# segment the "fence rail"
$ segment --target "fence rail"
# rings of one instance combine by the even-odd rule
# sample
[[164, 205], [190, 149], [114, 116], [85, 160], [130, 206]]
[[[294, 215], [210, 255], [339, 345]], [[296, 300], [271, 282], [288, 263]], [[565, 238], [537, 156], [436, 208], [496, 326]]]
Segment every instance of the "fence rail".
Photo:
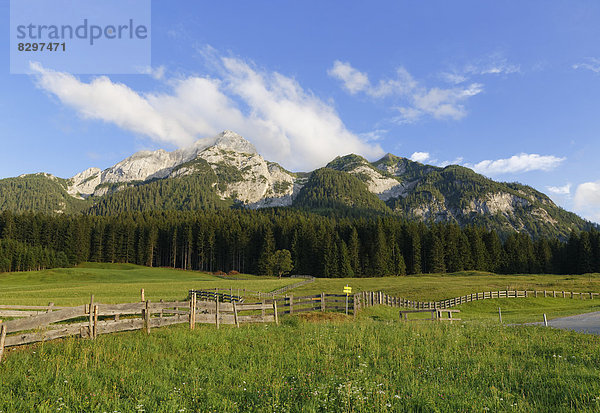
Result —
[[[39, 308], [32, 306], [2, 306], [2, 311], [10, 311], [9, 315], [2, 315], [13, 319], [4, 322], [0, 319], [0, 362], [6, 347], [10, 347], [72, 336], [79, 336], [83, 338], [95, 339], [97, 335], [132, 330], [145, 330], [148, 334], [151, 329], [171, 325], [189, 323], [190, 329], [194, 329], [196, 324], [204, 323], [215, 324], [218, 328], [220, 324], [234, 324], [239, 327], [241, 323], [252, 323], [279, 322], [277, 306], [277, 302], [244, 304], [236, 302], [199, 301], [193, 292], [189, 301], [152, 302], [148, 300], [134, 303], [114, 304], [95, 303], [92, 296], [89, 304], [72, 307], [64, 307], [44, 306]], [[41, 312], [31, 314], [31, 310], [46, 310]]]
[[547, 290], [496, 290], [469, 294], [438, 301], [415, 301], [388, 295], [380, 291], [374, 292], [361, 292], [354, 295], [355, 306], [359, 309], [365, 307], [376, 305], [383, 305], [395, 307], [403, 307], [419, 309], [444, 309], [453, 307], [462, 304], [475, 301], [488, 299], [505, 298], [549, 297], [558, 298], [581, 299], [593, 299], [600, 296], [600, 293], [586, 292], [551, 291]]
[[281, 314], [293, 314], [312, 311], [331, 311], [344, 312], [348, 314], [356, 315], [355, 306], [355, 297], [337, 294], [328, 294], [323, 293], [315, 295], [299, 296], [288, 295], [284, 297], [266, 299], [262, 302], [269, 304], [275, 302], [281, 310]]
[[293, 275], [289, 278], [296, 278], [303, 279], [302, 281], [282, 287], [269, 293], [273, 296], [283, 294], [292, 289], [311, 283], [315, 281], [315, 278], [311, 276], [305, 275]]
[[192, 294], [196, 294], [197, 298], [202, 301], [214, 301], [227, 302], [231, 303], [233, 302], [244, 303], [244, 298], [240, 295], [233, 295], [233, 289], [230, 293], [207, 290], [189, 290], [188, 299], [191, 299]]

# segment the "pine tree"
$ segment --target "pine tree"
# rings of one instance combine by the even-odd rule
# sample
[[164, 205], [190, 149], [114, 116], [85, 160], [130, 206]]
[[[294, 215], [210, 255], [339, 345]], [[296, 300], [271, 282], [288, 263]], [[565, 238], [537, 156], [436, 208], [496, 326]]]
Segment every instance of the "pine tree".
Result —
[[272, 275], [273, 273], [272, 261], [271, 260], [273, 255], [275, 251], [275, 242], [274, 238], [273, 231], [270, 225], [267, 225], [263, 230], [263, 239], [259, 262], [258, 265], [258, 271], [260, 275]]
[[444, 256], [444, 249], [442, 240], [437, 230], [435, 231], [431, 231], [430, 234], [428, 259], [427, 272], [434, 273], [445, 273], [446, 271]]
[[390, 275], [392, 272], [390, 268], [391, 258], [391, 253], [382, 224], [378, 222], [376, 227], [372, 246], [371, 263], [371, 271], [374, 276], [383, 276]]
[[353, 225], [351, 231], [347, 247], [348, 245], [348, 253], [350, 265], [352, 270], [353, 274], [358, 275], [362, 274], [360, 263], [360, 243], [357, 230]]
[[338, 270], [339, 277], [354, 277], [354, 272], [351, 264], [349, 252], [348, 248], [346, 244], [342, 239], [338, 237], [337, 240], [337, 249], [339, 253], [338, 261], [339, 265]]

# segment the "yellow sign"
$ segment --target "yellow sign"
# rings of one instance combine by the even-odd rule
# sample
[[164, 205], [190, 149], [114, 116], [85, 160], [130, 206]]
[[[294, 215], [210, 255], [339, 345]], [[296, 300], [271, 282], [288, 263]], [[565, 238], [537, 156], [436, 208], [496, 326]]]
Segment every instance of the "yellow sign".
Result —
[[343, 291], [344, 291], [345, 294], [351, 294], [352, 292], [352, 288], [349, 286], [345, 286]]

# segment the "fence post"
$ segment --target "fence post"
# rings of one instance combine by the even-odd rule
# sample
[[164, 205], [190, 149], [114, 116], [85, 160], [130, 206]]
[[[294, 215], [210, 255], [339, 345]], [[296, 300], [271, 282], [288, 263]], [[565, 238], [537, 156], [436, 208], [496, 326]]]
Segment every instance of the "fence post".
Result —
[[280, 324], [279, 323], [278, 316], [277, 304], [276, 300], [273, 300], [274, 317], [276, 325]]
[[88, 324], [89, 332], [89, 339], [93, 339], [93, 323], [94, 303], [94, 295], [92, 294], [90, 299], [89, 312], [89, 326]]
[[501, 309], [499, 306], [498, 310], [499, 316], [499, 321], [501, 325], [502, 323], [502, 318]]
[[323, 291], [321, 294], [321, 311], [324, 312], [326, 307], [325, 298], [325, 294]]
[[547, 327], [548, 325], [547, 318], [545, 313], [543, 314], [544, 326]]
[[289, 295], [288, 299], [289, 305], [289, 312], [291, 316], [293, 313], [293, 295]]
[[144, 322], [145, 326], [146, 334], [150, 334], [150, 300], [147, 300], [145, 303], [145, 307]]
[[265, 317], [265, 308], [264, 308], [266, 304], [266, 301], [264, 300], [262, 301], [261, 316], [264, 317]]
[[346, 300], [344, 301], [346, 301], [345, 305], [346, 303], [345, 314], [347, 317], [348, 313], [348, 304], [349, 298], [347, 293], [346, 295]]
[[240, 326], [239, 323], [237, 310], [236, 306], [236, 302], [234, 301], [233, 300], [233, 304], [234, 320], [237, 328], [241, 327]]
[[217, 296], [217, 300], [215, 302], [215, 318], [216, 328], [219, 329], [220, 325], [219, 320], [219, 301]]
[[93, 338], [95, 339], [97, 338], [98, 328], [98, 314], [99, 310], [98, 305], [94, 305], [94, 314], [93, 333]]
[[195, 320], [194, 318], [195, 314], [196, 302], [195, 304], [196, 294], [192, 292], [192, 296], [190, 301], [189, 318], [189, 326], [192, 331], [195, 327]]
[[0, 319], [0, 363], [2, 360], [5, 346], [5, 342], [7, 331], [6, 325], [2, 324]]
[[145, 293], [144, 288], [141, 288], [140, 292], [141, 294], [141, 302], [145, 302]]

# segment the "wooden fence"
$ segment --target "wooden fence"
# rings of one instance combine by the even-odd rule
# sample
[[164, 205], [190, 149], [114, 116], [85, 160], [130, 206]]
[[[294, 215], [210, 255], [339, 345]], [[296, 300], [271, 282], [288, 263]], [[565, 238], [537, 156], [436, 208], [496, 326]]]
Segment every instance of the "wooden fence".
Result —
[[190, 301], [151, 302], [148, 300], [143, 302], [119, 304], [103, 304], [94, 302], [93, 295], [89, 304], [74, 307], [36, 306], [12, 306], [4, 305], [0, 307], [0, 317], [14, 318], [4, 322], [0, 321], [0, 361], [5, 348], [71, 336], [94, 339], [99, 335], [123, 331], [144, 330], [149, 333], [152, 328], [188, 323], [192, 330], [197, 323], [206, 323], [215, 324], [218, 328], [220, 324], [234, 324], [238, 326], [242, 323], [250, 323], [279, 322], [278, 317], [277, 302], [248, 304], [238, 303], [224, 303], [217, 301], [199, 301], [193, 293]]
[[191, 299], [192, 295], [196, 293], [197, 300], [204, 301], [215, 301], [226, 302], [233, 303], [231, 302], [243, 303], [244, 299], [241, 295], [232, 295], [233, 289], [230, 293], [224, 292], [220, 292], [212, 290], [189, 290], [188, 299]]
[[[288, 295], [284, 297], [273, 299], [267, 299], [262, 302], [269, 304], [276, 302], [281, 314], [294, 314], [315, 311], [323, 311], [346, 312], [354, 314], [354, 296], [349, 296], [346, 302], [347, 296], [339, 294], [328, 294], [323, 293], [315, 295], [299, 296]], [[346, 303], [348, 304], [346, 308]]]
[[357, 310], [361, 308], [376, 305], [383, 305], [395, 307], [403, 307], [419, 309], [443, 309], [470, 302], [487, 299], [507, 298], [547, 297], [577, 299], [594, 299], [594, 297], [598, 297], [600, 293], [584, 292], [576, 292], [537, 290], [498, 290], [470, 294], [439, 301], [415, 301], [388, 295], [380, 291], [376, 292], [362, 292], [354, 295], [354, 299]]
[[295, 288], [311, 283], [315, 281], [315, 277], [306, 275], [293, 275], [289, 278], [296, 278], [303, 279], [302, 281], [292, 284], [283, 287], [273, 291], [270, 294], [273, 296], [283, 294], [288, 291]]
[[599, 293], [568, 292], [562, 291], [529, 291], [503, 290], [475, 293], [439, 301], [414, 301], [388, 295], [381, 292], [362, 292], [349, 296], [341, 294], [320, 294], [295, 297], [291, 295], [278, 298], [272, 296], [256, 303], [241, 303], [230, 294], [230, 302], [223, 302], [227, 293], [200, 294], [196, 291], [190, 291], [190, 301], [151, 302], [144, 299], [144, 291], [141, 290], [142, 302], [119, 304], [103, 304], [94, 302], [93, 295], [89, 304], [73, 307], [55, 306], [52, 302], [45, 306], [0, 305], [0, 317], [11, 319], [4, 322], [0, 321], [0, 361], [5, 347], [15, 346], [73, 336], [94, 339], [100, 334], [134, 330], [145, 330], [148, 334], [151, 329], [170, 325], [188, 323], [192, 330], [198, 323], [223, 324], [257, 323], [272, 322], [278, 323], [280, 314], [293, 314], [318, 311], [332, 311], [356, 314], [361, 308], [376, 305], [431, 310], [447, 309], [457, 305], [479, 300], [500, 298], [550, 297], [576, 299], [594, 299]]

